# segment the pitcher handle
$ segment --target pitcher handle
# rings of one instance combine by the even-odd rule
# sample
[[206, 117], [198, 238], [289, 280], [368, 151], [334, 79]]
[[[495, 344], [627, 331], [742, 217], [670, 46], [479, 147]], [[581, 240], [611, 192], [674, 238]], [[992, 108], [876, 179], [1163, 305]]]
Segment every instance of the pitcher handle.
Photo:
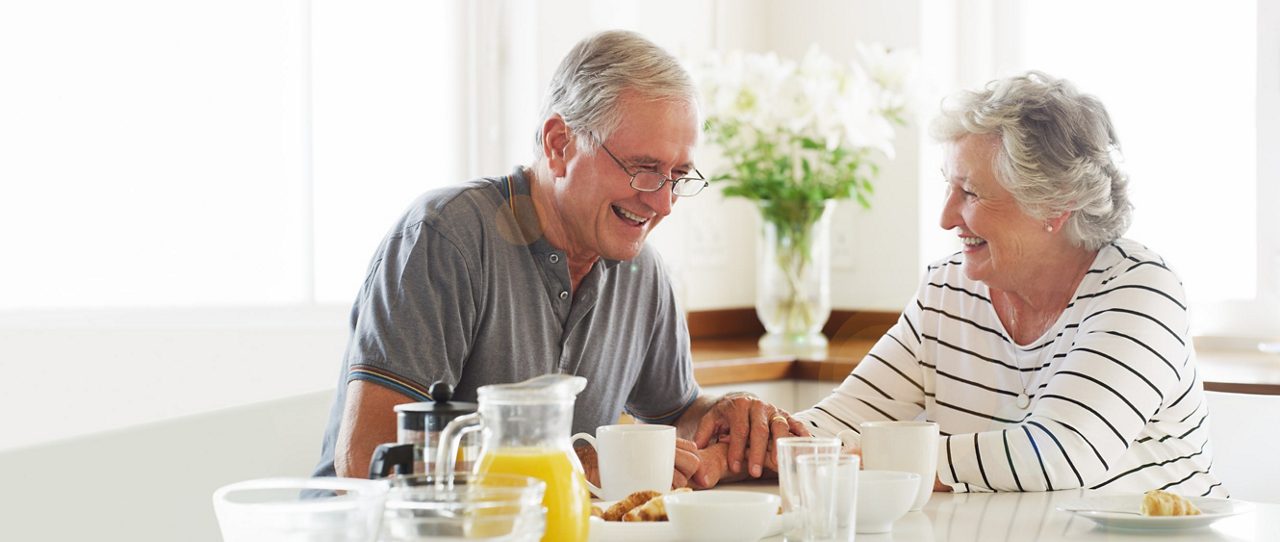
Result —
[[[585, 479], [585, 470], [577, 454], [571, 448], [569, 455], [574, 467], [582, 474], [591, 494], [598, 498], [603, 499], [603, 490], [589, 481]], [[592, 448], [596, 450], [597, 454], [597, 472], [599, 472], [599, 450], [595, 437], [587, 433], [578, 433], [571, 436], [570, 445], [579, 440], [584, 440], [588, 442]], [[602, 485], [604, 480], [601, 480]]]
[[458, 417], [451, 421], [442, 432], [436, 453], [435, 476], [438, 485], [448, 486], [452, 485], [458, 450], [464, 435], [482, 429], [484, 421], [479, 412]]

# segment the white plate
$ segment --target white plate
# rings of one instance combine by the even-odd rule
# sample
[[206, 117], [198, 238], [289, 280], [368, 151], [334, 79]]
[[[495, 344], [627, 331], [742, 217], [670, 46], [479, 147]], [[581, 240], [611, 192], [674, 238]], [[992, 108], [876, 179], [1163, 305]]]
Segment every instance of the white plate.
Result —
[[[669, 522], [608, 522], [592, 515], [589, 522], [590, 527], [589, 536], [590, 542], [637, 542], [674, 541], [678, 539], [675, 529]], [[782, 517], [779, 515], [774, 518], [763, 538], [775, 536], [781, 533], [783, 528]], [[605, 501], [593, 503], [602, 509], [606, 510], [617, 501]]]
[[1128, 529], [1159, 530], [1190, 529], [1204, 527], [1224, 518], [1251, 511], [1254, 506], [1250, 503], [1234, 500], [1204, 497], [1188, 497], [1203, 513], [1193, 516], [1146, 516], [1139, 514], [1140, 507], [1143, 497], [1142, 493], [1131, 495], [1107, 495], [1088, 498], [1059, 507], [1059, 510], [1070, 512], [1093, 521], [1103, 527]]
[[590, 520], [590, 530], [589, 541], [594, 542], [643, 542], [665, 540], [671, 541], [677, 539], [674, 527], [668, 522], [608, 522], [594, 516]]

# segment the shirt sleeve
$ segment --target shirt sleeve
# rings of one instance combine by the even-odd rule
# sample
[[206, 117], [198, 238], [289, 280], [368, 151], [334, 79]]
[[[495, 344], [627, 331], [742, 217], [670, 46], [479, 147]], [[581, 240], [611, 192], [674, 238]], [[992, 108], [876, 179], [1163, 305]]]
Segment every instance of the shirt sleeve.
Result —
[[1177, 400], [1176, 393], [1194, 378], [1184, 292], [1175, 274], [1157, 262], [1123, 262], [1130, 268], [1073, 302], [1084, 306], [1074, 340], [1041, 394], [1026, 420], [999, 430], [944, 436], [939, 448], [939, 477], [958, 491], [1040, 491], [1090, 487], [1098, 483], [1163, 407]]
[[346, 353], [348, 379], [374, 382], [418, 400], [428, 400], [427, 390], [434, 380], [457, 382], [470, 349], [479, 299], [468, 259], [461, 248], [427, 224], [419, 222], [389, 235], [372, 262], [365, 282], [352, 314], [352, 337]]
[[921, 311], [916, 296], [887, 333], [882, 336], [846, 379], [830, 394], [814, 406], [794, 415], [809, 425], [811, 433], [817, 436], [836, 436], [843, 432], [852, 432], [853, 440], [860, 434], [859, 423], [866, 421], [893, 420], [913, 420], [924, 411], [926, 388], [919, 355], [921, 340], [918, 323]]

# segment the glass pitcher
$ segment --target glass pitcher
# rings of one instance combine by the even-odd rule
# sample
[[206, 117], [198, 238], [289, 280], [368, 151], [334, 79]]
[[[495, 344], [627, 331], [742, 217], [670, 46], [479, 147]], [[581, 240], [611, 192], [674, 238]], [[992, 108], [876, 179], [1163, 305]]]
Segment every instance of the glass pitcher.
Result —
[[445, 481], [454, 472], [458, 446], [465, 434], [482, 429], [481, 453], [476, 470], [480, 474], [496, 473], [519, 474], [539, 478], [547, 484], [543, 500], [547, 519], [544, 541], [587, 541], [590, 499], [582, 469], [572, 449], [570, 436], [575, 397], [586, 386], [586, 379], [578, 376], [552, 374], [538, 377], [520, 383], [484, 386], [478, 389], [478, 412], [460, 417], [449, 423], [441, 436], [435, 468], [437, 480]]

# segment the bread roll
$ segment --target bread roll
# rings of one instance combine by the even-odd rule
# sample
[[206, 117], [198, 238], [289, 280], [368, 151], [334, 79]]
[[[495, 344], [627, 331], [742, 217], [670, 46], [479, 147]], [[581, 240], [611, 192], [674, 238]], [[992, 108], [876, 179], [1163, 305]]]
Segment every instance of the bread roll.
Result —
[[629, 511], [623, 516], [622, 521], [627, 522], [642, 522], [667, 521], [667, 516], [663, 497], [660, 495], [650, 499], [648, 502]]
[[1144, 496], [1140, 509], [1141, 514], [1148, 516], [1181, 516], [1198, 515], [1202, 512], [1192, 503], [1188, 499], [1176, 494], [1157, 489], [1147, 492]]
[[620, 521], [626, 513], [632, 509], [644, 504], [654, 497], [662, 495], [659, 492], [650, 490], [641, 490], [633, 493], [609, 507], [603, 514], [602, 518], [607, 521]]
[[[665, 508], [665, 502], [661, 494], [652, 498], [642, 505], [634, 508], [626, 513], [623, 517], [622, 521], [629, 522], [644, 522], [667, 521], [668, 517]], [[671, 493], [678, 493], [692, 491], [688, 488], [680, 488]]]

